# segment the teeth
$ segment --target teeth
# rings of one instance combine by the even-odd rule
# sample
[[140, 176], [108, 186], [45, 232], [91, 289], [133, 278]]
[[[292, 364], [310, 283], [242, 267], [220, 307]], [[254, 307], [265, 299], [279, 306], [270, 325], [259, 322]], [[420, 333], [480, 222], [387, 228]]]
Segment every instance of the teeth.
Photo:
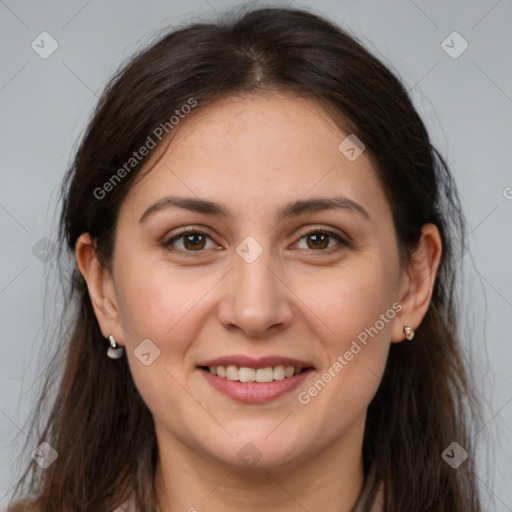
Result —
[[261, 368], [256, 370], [256, 379], [255, 377], [256, 382], [272, 382], [274, 379], [273, 367], [268, 367], [266, 368]]
[[237, 367], [233, 366], [227, 366], [226, 369], [226, 378], [229, 380], [239, 380], [239, 375]]
[[276, 380], [282, 380], [284, 379], [286, 375], [286, 371], [284, 366], [280, 365], [282, 366], [276, 366], [273, 370], [273, 379]]
[[243, 368], [238, 369], [238, 379], [242, 382], [253, 382], [256, 380], [256, 376], [257, 372], [255, 369], [251, 368], [241, 367]]
[[237, 367], [233, 365], [226, 366], [210, 366], [209, 369], [210, 373], [219, 377], [234, 381], [247, 382], [261, 382], [259, 383], [271, 382], [274, 380], [282, 380], [285, 378], [289, 378], [300, 373], [302, 369], [291, 366], [277, 365], [279, 366], [255, 369], [246, 367]]

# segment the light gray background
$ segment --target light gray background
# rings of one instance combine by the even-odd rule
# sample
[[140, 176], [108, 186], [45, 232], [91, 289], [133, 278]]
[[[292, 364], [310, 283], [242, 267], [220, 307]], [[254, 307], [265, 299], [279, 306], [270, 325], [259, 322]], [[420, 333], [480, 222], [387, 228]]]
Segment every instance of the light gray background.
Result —
[[[55, 239], [53, 219], [57, 191], [73, 150], [101, 90], [113, 71], [159, 28], [201, 18], [208, 20], [224, 9], [241, 4], [227, 0], [75, 1], [0, 0], [1, 73], [0, 78], [0, 177], [0, 229], [1, 233], [0, 280], [1, 356], [0, 369], [0, 506], [7, 504], [5, 495], [14, 483], [15, 460], [25, 436], [24, 425], [39, 386], [33, 383], [44, 332], [56, 318], [43, 319], [44, 291], [52, 261], [44, 263], [31, 249], [44, 237]], [[512, 314], [512, 174], [509, 154], [512, 143], [512, 4], [510, 0], [435, 1], [329, 0], [302, 2], [296, 1], [287, 3], [313, 8], [355, 33], [402, 76], [439, 149], [447, 157], [460, 189], [471, 234], [471, 260], [465, 257], [465, 279], [469, 282], [473, 360], [485, 374], [479, 384], [486, 387], [486, 422], [480, 435], [491, 434], [490, 468], [481, 468], [484, 498], [494, 497], [497, 511], [512, 511], [512, 492], [510, 476], [512, 472], [512, 380], [510, 369], [512, 350], [509, 322]], [[43, 30], [51, 34], [60, 46], [48, 59], [42, 59], [30, 46]], [[455, 59], [446, 53], [440, 44], [455, 30], [470, 44], [467, 50]], [[450, 43], [458, 50], [461, 41]]]

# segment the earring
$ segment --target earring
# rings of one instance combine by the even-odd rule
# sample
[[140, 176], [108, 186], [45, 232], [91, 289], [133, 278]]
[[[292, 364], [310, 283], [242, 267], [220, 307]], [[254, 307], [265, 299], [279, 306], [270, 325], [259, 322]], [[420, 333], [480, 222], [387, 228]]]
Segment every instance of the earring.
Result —
[[109, 337], [110, 347], [109, 347], [107, 352], [107, 356], [113, 359], [118, 359], [123, 356], [125, 351], [124, 347], [120, 346], [118, 346], [112, 334]]
[[403, 330], [404, 330], [404, 333], [407, 340], [411, 340], [413, 339], [415, 335], [415, 331], [412, 327], [408, 326], [405, 326]]

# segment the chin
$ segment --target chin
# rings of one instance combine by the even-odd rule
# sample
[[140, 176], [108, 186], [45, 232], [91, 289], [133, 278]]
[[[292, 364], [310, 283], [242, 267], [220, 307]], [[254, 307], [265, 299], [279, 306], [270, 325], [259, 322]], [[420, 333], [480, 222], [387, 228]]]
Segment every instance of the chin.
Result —
[[265, 435], [255, 436], [240, 437], [235, 440], [231, 440], [221, 451], [216, 450], [212, 455], [214, 458], [238, 471], [243, 469], [252, 470], [273, 470], [280, 469], [297, 464], [302, 452], [299, 447], [303, 447], [303, 443], [290, 443], [290, 441], [277, 436], [275, 439], [268, 440], [268, 431]]

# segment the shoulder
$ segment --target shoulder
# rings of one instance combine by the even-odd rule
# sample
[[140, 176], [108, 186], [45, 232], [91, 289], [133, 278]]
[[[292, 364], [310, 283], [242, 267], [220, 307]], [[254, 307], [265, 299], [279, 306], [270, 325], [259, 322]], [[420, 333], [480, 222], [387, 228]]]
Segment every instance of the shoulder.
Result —
[[[21, 501], [16, 501], [8, 505], [6, 509], [0, 508], [0, 512], [43, 512], [39, 506], [35, 505], [33, 501], [25, 500], [19, 500]], [[130, 500], [124, 503], [111, 512], [139, 512], [132, 501]]]
[[135, 505], [134, 501], [131, 499], [125, 502], [118, 507], [114, 510], [111, 512], [139, 512], [139, 511]]
[[[40, 507], [31, 500], [20, 500], [12, 502], [8, 505], [6, 509], [0, 507], [0, 512], [43, 512]], [[110, 512], [139, 512], [133, 501], [134, 500], [127, 500], [122, 504], [114, 510]]]
[[33, 500], [21, 499], [8, 504], [6, 509], [0, 508], [0, 512], [41, 512], [40, 507], [35, 504]]
[[377, 478], [377, 468], [375, 462], [373, 462], [367, 475], [366, 476], [362, 491], [356, 503], [351, 512], [381, 512], [383, 509], [383, 499], [384, 487], [383, 482], [380, 482]]

